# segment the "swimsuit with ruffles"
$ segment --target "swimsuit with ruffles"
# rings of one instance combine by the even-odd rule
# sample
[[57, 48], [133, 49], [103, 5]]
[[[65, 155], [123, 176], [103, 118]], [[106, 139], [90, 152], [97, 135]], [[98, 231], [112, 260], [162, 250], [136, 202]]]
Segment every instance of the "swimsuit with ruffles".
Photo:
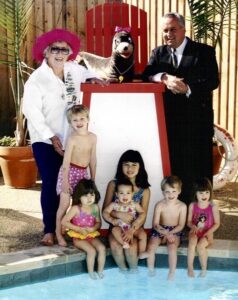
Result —
[[[72, 224], [83, 228], [90, 227], [94, 227], [96, 222], [96, 218], [98, 215], [98, 213], [95, 208], [95, 204], [91, 215], [84, 212], [78, 206], [79, 212], [79, 214], [73, 217], [72, 221], [71, 219]], [[89, 233], [86, 235], [76, 232], [72, 230], [69, 230], [67, 233], [70, 237], [79, 239], [84, 240], [90, 240], [100, 235], [99, 231], [94, 231], [96, 232]]]

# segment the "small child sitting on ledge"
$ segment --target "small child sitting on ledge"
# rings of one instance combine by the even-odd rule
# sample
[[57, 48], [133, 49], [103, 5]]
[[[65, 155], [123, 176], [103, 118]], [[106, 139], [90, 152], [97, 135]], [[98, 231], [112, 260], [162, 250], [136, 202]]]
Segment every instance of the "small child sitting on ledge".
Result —
[[170, 177], [165, 177], [161, 183], [161, 188], [163, 192], [164, 199], [156, 203], [154, 213], [152, 225], [153, 227], [150, 239], [148, 244], [147, 251], [143, 253], [139, 256], [140, 259], [147, 258], [147, 263], [149, 271], [149, 276], [154, 276], [155, 274], [154, 266], [155, 262], [155, 253], [158, 246], [163, 243], [167, 243], [168, 250], [169, 270], [168, 279], [171, 280], [173, 279], [176, 268], [177, 262], [177, 249], [180, 243], [180, 239], [182, 235], [182, 231], [185, 225], [186, 221], [186, 217], [187, 209], [186, 205], [177, 198], [181, 192], [182, 183], [180, 179], [176, 176], [168, 176]]

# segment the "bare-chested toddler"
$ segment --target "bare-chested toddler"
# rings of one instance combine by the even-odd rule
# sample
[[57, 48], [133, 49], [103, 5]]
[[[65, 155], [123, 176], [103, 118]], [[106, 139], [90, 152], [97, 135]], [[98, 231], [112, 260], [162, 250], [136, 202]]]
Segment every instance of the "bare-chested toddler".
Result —
[[57, 194], [60, 194], [60, 204], [57, 212], [56, 221], [56, 237], [60, 246], [68, 246], [62, 234], [62, 227], [61, 223], [62, 219], [70, 205], [70, 198], [78, 182], [84, 178], [88, 179], [89, 176], [87, 168], [89, 167], [91, 179], [95, 181], [96, 167], [96, 146], [97, 138], [95, 134], [88, 131], [89, 115], [89, 111], [87, 107], [83, 105], [75, 105], [67, 111], [67, 118], [73, 130], [67, 142], [66, 149], [64, 155], [63, 163], [59, 172], [57, 187]]
[[157, 247], [161, 244], [166, 243], [168, 250], [168, 259], [169, 267], [168, 280], [172, 280], [174, 276], [176, 268], [177, 262], [177, 249], [180, 243], [180, 239], [182, 235], [182, 231], [184, 227], [186, 222], [186, 218], [187, 208], [185, 203], [181, 202], [178, 198], [181, 192], [182, 184], [181, 180], [176, 176], [168, 176], [163, 179], [161, 183], [161, 189], [165, 198], [158, 202], [157, 202], [155, 206], [153, 220], [151, 237], [150, 238], [146, 252], [140, 255], [140, 258], [147, 258], [147, 264], [149, 272], [149, 276], [155, 276], [155, 271], [154, 267], [155, 263], [155, 254]]

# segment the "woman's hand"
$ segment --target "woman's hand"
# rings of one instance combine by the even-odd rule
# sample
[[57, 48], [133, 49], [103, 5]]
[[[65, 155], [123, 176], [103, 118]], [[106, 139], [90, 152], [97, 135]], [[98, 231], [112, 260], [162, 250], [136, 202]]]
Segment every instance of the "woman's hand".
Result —
[[90, 81], [90, 83], [95, 84], [95, 83], [100, 85], [103, 86], [107, 86], [111, 83], [110, 82], [109, 80], [102, 80], [98, 78], [91, 78]]
[[51, 137], [50, 139], [54, 148], [54, 150], [58, 153], [63, 156], [64, 154], [63, 147], [61, 142], [58, 136], [54, 135], [56, 136]]

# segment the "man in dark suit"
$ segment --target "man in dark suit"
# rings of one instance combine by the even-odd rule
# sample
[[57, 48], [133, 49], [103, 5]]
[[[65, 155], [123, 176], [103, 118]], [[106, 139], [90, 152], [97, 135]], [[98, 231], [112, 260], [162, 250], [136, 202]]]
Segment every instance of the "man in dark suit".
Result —
[[185, 22], [183, 17], [177, 13], [168, 13], [162, 19], [162, 28], [165, 45], [158, 47], [153, 50], [148, 64], [143, 73], [143, 78], [145, 81], [162, 82], [166, 85], [166, 90], [164, 94], [164, 105], [172, 174], [179, 176], [183, 182], [183, 187], [181, 198], [187, 204], [191, 202], [191, 187], [194, 180], [201, 177], [208, 177], [212, 182], [212, 152], [213, 122], [212, 91], [217, 88], [219, 83], [218, 68], [215, 55], [215, 51], [213, 47], [200, 43], [195, 42], [185, 36]]

